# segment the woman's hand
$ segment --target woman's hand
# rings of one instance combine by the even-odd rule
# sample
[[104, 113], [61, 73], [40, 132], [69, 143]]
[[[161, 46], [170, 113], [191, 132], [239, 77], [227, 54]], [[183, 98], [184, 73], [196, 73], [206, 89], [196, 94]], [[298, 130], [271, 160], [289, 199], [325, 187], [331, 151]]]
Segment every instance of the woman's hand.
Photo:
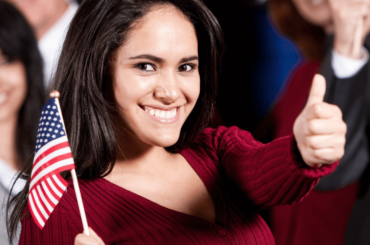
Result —
[[350, 58], [356, 59], [360, 59], [361, 57], [360, 49], [364, 42], [366, 36], [370, 30], [370, 0], [329, 0], [329, 4], [332, 12], [334, 33], [334, 47], [337, 52], [341, 54]]
[[104, 245], [104, 243], [100, 237], [90, 228], [89, 227], [89, 231], [90, 235], [89, 236], [82, 233], [77, 235], [75, 239], [75, 241], [74, 245]]
[[293, 127], [293, 130], [297, 145], [303, 159], [306, 164], [312, 167], [319, 167], [323, 164], [331, 164], [341, 159], [344, 154], [345, 136], [347, 128], [342, 119], [342, 113], [338, 106], [323, 102], [326, 88], [325, 78], [322, 76], [317, 74], [314, 78], [306, 106], [296, 120]]

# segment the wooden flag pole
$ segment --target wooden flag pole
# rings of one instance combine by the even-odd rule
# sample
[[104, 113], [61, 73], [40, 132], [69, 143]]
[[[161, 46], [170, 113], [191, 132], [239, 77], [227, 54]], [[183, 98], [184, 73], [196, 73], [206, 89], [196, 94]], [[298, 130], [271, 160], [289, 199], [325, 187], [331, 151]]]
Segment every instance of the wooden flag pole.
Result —
[[[84, 231], [84, 234], [89, 235], [88, 225], [86, 216], [82, 200], [81, 193], [79, 187], [78, 181], [75, 169], [72, 169], [71, 172], [72, 177], [78, 205], [80, 213]], [[58, 109], [60, 113], [60, 115], [64, 129], [66, 130], [63, 117], [62, 115], [60, 106], [59, 101], [60, 94], [58, 91], [54, 90], [50, 93], [51, 98], [52, 97], [55, 98]], [[68, 132], [65, 132], [67, 137], [68, 139], [67, 133]]]

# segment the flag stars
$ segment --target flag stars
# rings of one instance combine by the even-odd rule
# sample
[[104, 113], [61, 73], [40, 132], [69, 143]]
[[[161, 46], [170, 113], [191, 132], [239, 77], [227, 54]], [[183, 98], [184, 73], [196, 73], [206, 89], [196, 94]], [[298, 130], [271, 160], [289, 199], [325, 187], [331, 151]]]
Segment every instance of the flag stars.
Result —
[[52, 138], [56, 138], [56, 136], [54, 135], [52, 135]]
[[51, 120], [51, 117], [49, 115], [48, 120]]
[[48, 128], [50, 129], [47, 131], [51, 132], [52, 130], [52, 128]]
[[58, 123], [57, 128], [60, 128], [62, 126], [59, 124]]
[[52, 109], [56, 109], [56, 106], [53, 106]]
[[58, 133], [58, 130], [54, 130], [54, 133]]
[[51, 123], [51, 127], [52, 125], [54, 128], [55, 124], [56, 123]]
[[48, 114], [50, 112], [46, 111], [45, 114]]
[[50, 136], [49, 132], [48, 134], [46, 134], [47, 137], [51, 137]]
[[52, 115], [55, 113], [52, 111], [49, 113]]
[[57, 121], [57, 118], [56, 117], [52, 120]]
[[64, 135], [64, 132], [62, 131], [59, 133], [62, 135]]
[[50, 109], [50, 105], [48, 105], [47, 108]]

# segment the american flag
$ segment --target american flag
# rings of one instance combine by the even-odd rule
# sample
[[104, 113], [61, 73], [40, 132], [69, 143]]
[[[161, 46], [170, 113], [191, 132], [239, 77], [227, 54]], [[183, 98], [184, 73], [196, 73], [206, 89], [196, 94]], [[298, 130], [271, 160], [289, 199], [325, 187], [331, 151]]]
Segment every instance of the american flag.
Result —
[[46, 103], [42, 109], [37, 138], [35, 154], [31, 176], [30, 188], [28, 198], [29, 209], [36, 224], [42, 229], [50, 215], [58, 203], [68, 185], [66, 181], [58, 174], [63, 171], [70, 170], [75, 168], [74, 161], [68, 141], [57, 99], [53, 98]]

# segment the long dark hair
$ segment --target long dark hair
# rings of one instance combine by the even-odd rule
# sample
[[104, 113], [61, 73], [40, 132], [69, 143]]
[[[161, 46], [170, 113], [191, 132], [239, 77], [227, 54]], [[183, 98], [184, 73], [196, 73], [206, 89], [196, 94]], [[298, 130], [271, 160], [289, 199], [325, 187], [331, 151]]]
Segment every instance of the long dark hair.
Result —
[[[110, 83], [109, 74], [109, 61], [116, 49], [124, 44], [128, 33], [138, 21], [156, 6], [169, 4], [174, 6], [182, 12], [194, 25], [198, 40], [200, 65], [199, 70], [201, 78], [201, 92], [195, 107], [182, 128], [178, 142], [166, 150], [175, 151], [189, 145], [195, 137], [207, 124], [211, 117], [216, 97], [218, 72], [220, 68], [223, 51], [223, 34], [217, 20], [201, 0], [84, 0], [70, 25], [59, 61], [52, 88], [59, 90], [61, 106], [76, 166], [77, 174], [81, 179], [92, 179], [102, 177], [110, 173], [115, 163], [116, 157], [116, 137], [110, 112], [114, 107], [109, 98]], [[20, 215], [26, 205], [27, 189], [17, 198], [10, 222], [9, 231], [10, 237], [14, 234]], [[30, 171], [23, 172], [28, 178], [28, 184]]]

